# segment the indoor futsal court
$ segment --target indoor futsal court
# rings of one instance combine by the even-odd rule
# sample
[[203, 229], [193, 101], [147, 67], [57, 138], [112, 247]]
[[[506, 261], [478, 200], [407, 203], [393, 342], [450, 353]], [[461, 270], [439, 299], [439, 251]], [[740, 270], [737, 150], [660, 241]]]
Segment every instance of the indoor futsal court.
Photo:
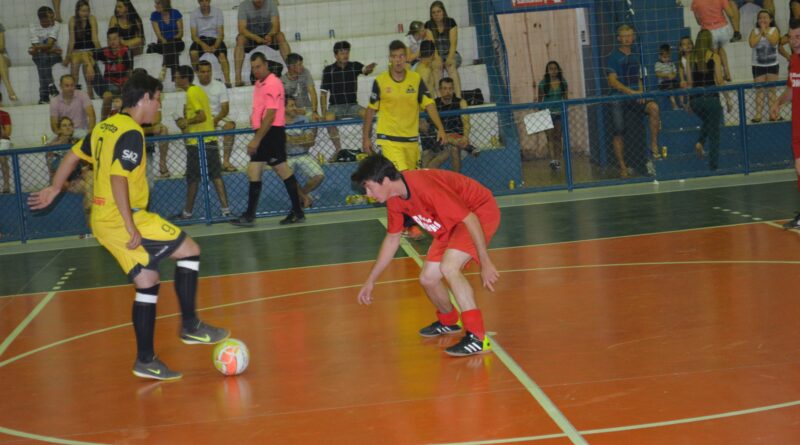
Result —
[[[404, 444], [531, 443], [547, 445], [586, 444], [800, 444], [800, 234], [779, 227], [800, 208], [793, 172], [784, 172], [501, 197], [502, 222], [489, 251], [502, 275], [494, 293], [476, 290], [495, 352], [459, 359], [442, 353], [461, 336], [423, 339], [416, 331], [434, 320], [434, 313], [416, 279], [429, 241], [409, 241], [375, 287], [373, 306], [359, 306], [355, 300], [384, 236], [385, 209], [310, 214], [306, 224], [279, 228], [276, 218], [260, 219], [254, 229], [235, 230], [225, 225], [187, 227], [203, 249], [198, 304], [203, 320], [229, 329], [250, 348], [250, 367], [239, 377], [224, 377], [213, 368], [210, 346], [187, 346], [178, 341], [179, 311], [171, 282], [161, 286], [155, 351], [185, 377], [177, 382], [153, 382], [131, 376], [136, 344], [130, 323], [133, 290], [111, 256], [92, 240], [50, 240], [0, 248], [0, 382], [0, 444], [123, 444]], [[173, 265], [162, 264], [162, 279], [171, 280]], [[478, 267], [470, 268], [469, 280], [479, 288]]]

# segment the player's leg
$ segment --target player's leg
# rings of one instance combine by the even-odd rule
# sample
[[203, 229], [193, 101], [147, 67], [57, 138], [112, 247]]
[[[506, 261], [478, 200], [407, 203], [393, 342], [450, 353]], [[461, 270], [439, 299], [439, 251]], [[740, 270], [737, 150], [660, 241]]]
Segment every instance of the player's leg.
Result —
[[280, 163], [272, 166], [273, 169], [283, 182], [290, 200], [292, 207], [292, 209], [288, 216], [279, 222], [283, 225], [305, 221], [304, 212], [300, 200], [299, 191], [299, 186], [295, 176], [285, 159]]
[[192, 238], [186, 236], [180, 245], [171, 256], [176, 262], [174, 281], [175, 292], [178, 297], [182, 318], [182, 326], [180, 336], [183, 343], [190, 344], [212, 344], [220, 342], [228, 338], [231, 334], [227, 329], [215, 327], [201, 321], [196, 315], [196, 298], [200, 261], [200, 248]]
[[461, 310], [461, 319], [466, 333], [459, 343], [445, 350], [448, 354], [456, 356], [464, 356], [487, 352], [492, 348], [485, 333], [485, 329], [481, 311], [476, 306], [473, 288], [462, 272], [463, 268], [472, 258], [471, 254], [455, 249], [447, 249], [444, 253], [440, 267], [441, 272], [448, 284]]
[[154, 348], [154, 335], [156, 319], [156, 307], [160, 285], [158, 272], [154, 270], [141, 269], [133, 279], [136, 290], [132, 311], [132, 319], [137, 345], [137, 357], [132, 372], [139, 377], [160, 380], [173, 380], [181, 378], [183, 374], [171, 370], [156, 356]]
[[248, 164], [247, 169], [247, 174], [249, 182], [247, 207], [244, 213], [238, 218], [232, 221], [231, 223], [238, 226], [249, 227], [253, 226], [257, 207], [262, 187], [262, 175], [265, 161], [261, 161], [257, 159], [258, 152], [255, 155], [251, 156], [251, 160]]
[[660, 110], [658, 104], [654, 101], [648, 101], [645, 105], [645, 112], [648, 116], [650, 129], [650, 143], [651, 153], [654, 159], [660, 159], [661, 157], [658, 142], [658, 137], [661, 125]]
[[[794, 159], [794, 164], [797, 176], [798, 176], [798, 192], [800, 192], [800, 132], [794, 131], [793, 129], [792, 136], [792, 144]], [[800, 211], [794, 218], [783, 225], [784, 229], [800, 229]]]
[[182, 212], [174, 216], [172, 219], [190, 219], [192, 215], [200, 178], [199, 149], [197, 145], [186, 145], [186, 178], [187, 186], [185, 207]]
[[457, 309], [452, 305], [447, 288], [444, 283], [439, 261], [426, 261], [423, 266], [420, 276], [420, 283], [429, 299], [436, 308], [436, 314], [437, 320], [431, 324], [419, 330], [420, 335], [426, 337], [432, 337], [457, 333], [461, 331], [461, 327], [459, 324], [459, 314]]

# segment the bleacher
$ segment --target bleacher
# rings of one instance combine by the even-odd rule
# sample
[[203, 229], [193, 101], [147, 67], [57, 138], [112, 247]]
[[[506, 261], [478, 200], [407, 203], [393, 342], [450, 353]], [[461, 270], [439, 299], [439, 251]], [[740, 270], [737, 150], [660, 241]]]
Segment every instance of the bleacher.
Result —
[[[405, 40], [405, 33], [398, 32], [398, 24], [405, 28], [413, 20], [427, 20], [430, 0], [411, 0], [393, 3], [364, 0], [282, 0], [279, 7], [282, 31], [289, 41], [292, 51], [303, 55], [306, 68], [312, 73], [319, 88], [323, 66], [334, 62], [332, 48], [335, 41], [348, 40], [352, 43], [351, 59], [365, 63], [378, 62], [378, 68], [373, 76], [359, 78], [359, 103], [366, 105], [372, 81], [388, 64], [388, 43], [395, 39]], [[52, 137], [49, 127], [49, 113], [47, 105], [38, 105], [38, 76], [28, 51], [29, 44], [28, 26], [37, 20], [36, 11], [42, 4], [51, 5], [50, 0], [37, 2], [5, 2], [0, 13], [0, 22], [6, 27], [5, 38], [7, 50], [12, 63], [10, 77], [19, 101], [9, 101], [4, 87], [0, 87], [4, 97], [3, 108], [10, 113], [14, 127], [12, 140], [16, 148], [41, 145], [42, 136]], [[445, 2], [449, 15], [459, 23], [458, 49], [464, 61], [460, 71], [463, 89], [481, 88], [486, 98], [490, 101], [487, 70], [479, 61], [475, 28], [469, 25], [467, 2], [453, 0]], [[232, 72], [237, 31], [237, 10], [240, 0], [214, 0], [211, 5], [222, 10], [225, 18], [225, 41]], [[231, 91], [231, 117], [243, 126], [248, 126], [252, 87], [238, 87]], [[92, 11], [98, 22], [98, 36], [102, 45], [106, 43], [105, 34], [115, 6], [115, 0], [91, 0]], [[169, 116], [182, 108], [183, 100], [168, 77], [165, 81], [164, 122], [173, 133], [178, 131]], [[186, 49], [181, 55], [181, 64], [189, 64], [189, 48], [191, 41], [189, 13], [198, 7], [196, 0], [174, 0], [172, 5], [184, 15]], [[143, 21], [146, 43], [152, 43], [155, 38], [149, 19], [154, 4], [149, 0], [132, 0]], [[162, 55], [144, 54], [134, 58], [134, 66], [144, 68], [154, 75], [160, 71]], [[66, 23], [74, 11], [74, 1], [62, 0], [61, 14]], [[69, 32], [65, 23], [61, 27], [59, 45], [66, 49]], [[214, 67], [214, 78], [223, 78], [215, 57], [206, 55]], [[69, 68], [59, 64], [54, 67], [54, 79], [68, 72]], [[249, 61], [246, 56], [242, 72], [245, 80], [249, 77]], [[95, 99], [95, 108], [99, 117], [100, 101]], [[81, 75], [78, 84], [85, 83]], [[336, 38], [329, 37], [331, 29]]]

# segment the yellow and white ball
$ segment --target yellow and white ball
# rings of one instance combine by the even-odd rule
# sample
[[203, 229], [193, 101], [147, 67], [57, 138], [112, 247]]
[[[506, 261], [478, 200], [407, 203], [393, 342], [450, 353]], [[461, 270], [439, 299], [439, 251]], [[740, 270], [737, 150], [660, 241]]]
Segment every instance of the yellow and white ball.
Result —
[[240, 340], [231, 338], [216, 345], [213, 352], [213, 358], [216, 369], [226, 376], [238, 375], [245, 371], [249, 363], [249, 351], [246, 345]]

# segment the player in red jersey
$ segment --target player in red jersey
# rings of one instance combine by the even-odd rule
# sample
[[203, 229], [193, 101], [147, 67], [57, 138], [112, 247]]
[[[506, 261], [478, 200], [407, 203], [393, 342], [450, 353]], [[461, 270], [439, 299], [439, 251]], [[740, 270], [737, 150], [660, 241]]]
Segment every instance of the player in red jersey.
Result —
[[[795, 169], [798, 175], [798, 189], [800, 192], [800, 19], [792, 18], [789, 24], [790, 29], [788, 33], [789, 41], [792, 51], [789, 68], [789, 75], [787, 81], [787, 87], [779, 98], [777, 102], [773, 104], [770, 111], [771, 119], [776, 121], [779, 117], [780, 107], [789, 102], [793, 102], [792, 111], [792, 146], [795, 164]], [[792, 220], [783, 225], [785, 229], [800, 229], [800, 212]]]
[[387, 233], [379, 252], [376, 262], [358, 296], [359, 304], [372, 304], [372, 292], [375, 281], [392, 260], [400, 244], [403, 227], [403, 214], [407, 214], [433, 237], [420, 277], [420, 282], [427, 295], [437, 310], [437, 321], [419, 331], [420, 335], [430, 337], [460, 332], [459, 313], [450, 301], [445, 280], [461, 310], [460, 318], [466, 333], [460, 342], [446, 349], [449, 355], [466, 356], [490, 351], [491, 346], [484, 327], [482, 315], [475, 302], [473, 289], [461, 271], [473, 259], [479, 264], [483, 286], [492, 291], [499, 275], [488, 254], [487, 246], [500, 224], [500, 212], [491, 191], [476, 181], [460, 174], [442, 170], [410, 170], [399, 172], [391, 161], [380, 155], [371, 155], [362, 161], [351, 177], [353, 182], [364, 187], [368, 196], [387, 205], [388, 222]]

